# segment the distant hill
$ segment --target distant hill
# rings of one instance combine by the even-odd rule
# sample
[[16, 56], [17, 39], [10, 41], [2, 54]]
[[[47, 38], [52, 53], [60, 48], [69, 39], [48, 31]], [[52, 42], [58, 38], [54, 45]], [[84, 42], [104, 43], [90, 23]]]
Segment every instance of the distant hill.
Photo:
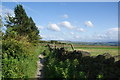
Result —
[[74, 44], [87, 45], [98, 45], [111, 46], [120, 46], [120, 43], [116, 42], [85, 42], [73, 41], [61, 41], [59, 42], [70, 43]]
[[54, 43], [63, 43], [72, 44], [70, 43], [74, 44], [85, 45], [97, 45], [110, 46], [120, 46], [120, 42], [115, 42], [117, 41], [111, 42], [86, 42], [74, 41], [60, 40], [49, 40], [47, 41], [39, 41], [41, 42]]

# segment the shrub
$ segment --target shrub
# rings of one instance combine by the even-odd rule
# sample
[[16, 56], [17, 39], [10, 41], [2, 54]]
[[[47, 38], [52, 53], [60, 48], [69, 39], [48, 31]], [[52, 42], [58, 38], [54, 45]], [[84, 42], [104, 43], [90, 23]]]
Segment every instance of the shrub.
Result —
[[103, 55], [99, 55], [95, 57], [87, 56], [82, 56], [82, 52], [74, 51], [67, 51], [63, 48], [59, 48], [55, 49], [52, 49], [54, 50], [50, 52], [46, 60], [45, 65], [45, 70], [44, 75], [45, 73], [45, 78], [57, 78], [74, 79], [84, 79], [82, 78], [87, 79], [85, 78], [90, 79], [97, 79], [95, 78], [102, 79], [107, 79], [116, 78], [116, 80], [118, 80], [120, 77], [120, 66], [119, 68], [120, 61], [115, 62], [115, 59], [112, 57], [105, 59], [107, 58]]
[[32, 44], [26, 41], [28, 40], [24, 37], [21, 37], [21, 39], [19, 41], [14, 39], [9, 39], [3, 40], [2, 49], [3, 49], [2, 58], [2, 78], [34, 78], [35, 71], [37, 68], [37, 62], [36, 64], [37, 59], [36, 58], [40, 52], [39, 48], [36, 45], [36, 47], [32, 45], [30, 45]]

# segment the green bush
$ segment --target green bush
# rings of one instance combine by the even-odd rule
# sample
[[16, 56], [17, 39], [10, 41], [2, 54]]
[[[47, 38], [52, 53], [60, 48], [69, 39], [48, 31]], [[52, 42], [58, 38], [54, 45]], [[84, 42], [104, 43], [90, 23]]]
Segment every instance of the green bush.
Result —
[[40, 50], [42, 52], [40, 49], [40, 47], [31, 45], [31, 43], [27, 42], [28, 41], [24, 38], [22, 38], [22, 39], [18, 41], [18, 40], [13, 39], [9, 39], [3, 40], [2, 49], [3, 50], [2, 57], [2, 78], [34, 78], [35, 76], [36, 71], [37, 67], [37, 63], [35, 62], [39, 59], [35, 58], [39, 55], [37, 54], [40, 54]]

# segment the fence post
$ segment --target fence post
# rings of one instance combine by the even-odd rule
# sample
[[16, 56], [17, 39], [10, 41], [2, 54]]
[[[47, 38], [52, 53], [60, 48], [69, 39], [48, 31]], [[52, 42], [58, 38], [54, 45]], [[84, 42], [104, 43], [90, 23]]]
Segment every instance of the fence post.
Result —
[[74, 47], [73, 44], [70, 44], [73, 51], [74, 51]]

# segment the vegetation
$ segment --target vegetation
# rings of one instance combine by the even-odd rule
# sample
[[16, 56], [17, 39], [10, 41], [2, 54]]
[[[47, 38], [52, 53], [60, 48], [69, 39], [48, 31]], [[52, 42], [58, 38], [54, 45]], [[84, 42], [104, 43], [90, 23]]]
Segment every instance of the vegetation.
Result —
[[2, 29], [1, 31], [2, 25], [2, 19], [1, 18], [2, 18], [0, 14], [0, 79], [1, 79], [2, 73], [1, 63], [1, 59], [2, 55], [1, 57], [2, 53], [2, 37], [1, 39], [2, 35]]
[[92, 57], [88, 56], [82, 57], [83, 53], [80, 52], [82, 51], [67, 51], [63, 48], [56, 48], [58, 49], [53, 49], [50, 53], [49, 51], [49, 55], [46, 56], [45, 69], [44, 68], [45, 72], [44, 71], [45, 75], [45, 78], [57, 78], [74, 79], [82, 79], [80, 78], [89, 79], [109, 79], [114, 78], [119, 79], [120, 77], [119, 78], [120, 74], [119, 76], [120, 70], [120, 61], [115, 62], [115, 59], [112, 57], [108, 58], [104, 58], [106, 57], [102, 55], [95, 56], [97, 57]]
[[39, 35], [39, 31], [35, 25], [35, 24], [32, 18], [31, 17], [29, 18], [26, 13], [22, 6], [23, 5], [17, 5], [14, 11], [15, 15], [15, 17], [8, 15], [6, 19], [6, 24], [5, 25], [7, 29], [6, 34], [4, 37], [5, 38], [12, 37], [10, 38], [15, 38], [17, 34], [18, 35], [27, 37], [29, 42], [35, 42], [39, 41], [40, 37]]
[[71, 43], [77, 45], [92, 45], [96, 46], [96, 45], [109, 46], [119, 46], [118, 42], [76, 42], [78, 41], [74, 42], [68, 41], [64, 41], [62, 42]]
[[3, 63], [2, 66], [2, 74], [3, 76], [1, 77], [6, 78], [34, 78], [37, 66], [36, 61], [37, 61], [36, 57], [37, 57], [39, 53], [40, 55], [40, 47], [34, 46], [33, 46], [24, 39], [20, 40], [22, 41], [13, 40], [15, 39], [11, 39], [9, 40], [4, 40], [2, 46], [3, 44], [2, 50], [3, 48], [2, 63]]
[[[86, 51], [91, 53], [91, 56], [95, 56], [106, 53], [110, 53], [112, 56], [116, 56], [120, 53], [118, 53], [119, 47], [117, 46], [100, 46], [94, 45], [96, 46], [90, 45], [74, 45], [75, 50], [81, 50]], [[71, 51], [72, 49], [69, 47], [66, 48]]]
[[[49, 41], [42, 41], [40, 40], [41, 38], [39, 34], [39, 31], [31, 17], [28, 17], [22, 5], [17, 5], [14, 10], [15, 15], [14, 17], [9, 15], [5, 18], [6, 22], [4, 25], [7, 28], [4, 34], [1, 30], [0, 33], [2, 36], [2, 45], [0, 41], [0, 43], [2, 46], [2, 77], [3, 79], [10, 78], [22, 78], [26, 79], [35, 77], [37, 66], [38, 55], [44, 51], [45, 55], [44, 70], [44, 78], [57, 78], [74, 79], [78, 79], [82, 78], [87, 79], [96, 78], [101, 79], [116, 78], [120, 78], [120, 60], [116, 61], [114, 57], [111, 56], [117, 55], [118, 51], [118, 48], [112, 44], [112, 46], [83, 46], [79, 45], [74, 46], [75, 50], [73, 48], [71, 51], [70, 46], [71, 44], [63, 42], [53, 40]], [[2, 26], [2, 24], [0, 24], [0, 29]], [[1, 21], [1, 15], [0, 17], [0, 23]], [[49, 46], [53, 44], [53, 47]], [[111, 53], [109, 54], [105, 54], [103, 53]], [[100, 54], [104, 54], [104, 55], [98, 55]], [[45, 45], [50, 44], [47, 46]], [[63, 48], [60, 47], [65, 47]], [[113, 52], [111, 51], [114, 50]]]
[[[118, 52], [119, 48], [118, 46], [108, 46], [94, 45], [85, 45], [73, 44], [75, 50], [81, 51], [80, 50], [89, 52], [90, 54], [91, 52], [91, 56], [97, 56], [101, 54], [108, 53], [112, 55], [112, 56], [116, 56], [120, 54], [118, 53], [119, 51]], [[67, 44], [55, 44], [56, 47], [59, 48], [63, 47], [69, 51], [73, 51], [71, 47], [71, 45], [66, 43]], [[46, 43], [40, 43], [40, 45], [44, 46], [48, 44]], [[50, 44], [51, 44], [51, 43], [50, 42]]]
[[40, 46], [36, 44], [39, 42], [40, 36], [38, 35], [39, 33], [39, 31], [35, 25], [35, 24], [31, 17], [29, 18], [26, 13], [22, 6], [23, 5], [17, 5], [14, 10], [15, 15], [14, 17], [9, 15], [7, 16], [5, 25], [4, 25], [7, 29], [5, 33], [2, 37], [3, 38], [2, 41], [2, 78], [34, 78], [36, 73], [37, 65], [36, 61], [39, 59], [35, 58], [41, 53], [43, 49], [42, 48], [44, 47], [40, 47]]

